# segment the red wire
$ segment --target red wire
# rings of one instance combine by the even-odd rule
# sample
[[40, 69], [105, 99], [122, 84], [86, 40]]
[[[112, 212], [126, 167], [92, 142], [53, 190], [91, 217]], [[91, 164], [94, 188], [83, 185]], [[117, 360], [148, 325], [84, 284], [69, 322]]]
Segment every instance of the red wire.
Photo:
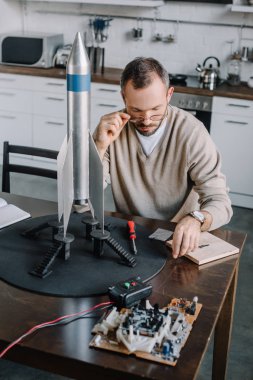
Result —
[[68, 318], [76, 316], [81, 315], [84, 313], [87, 313], [96, 309], [102, 306], [110, 305], [114, 303], [109, 301], [107, 302], [101, 303], [94, 306], [86, 310], [81, 311], [77, 313], [74, 313], [62, 316], [55, 319], [51, 321], [46, 322], [36, 325], [30, 329], [25, 333], [7, 346], [0, 354], [0, 358], [2, 358], [11, 348], [19, 343], [24, 338], [32, 333], [38, 329], [52, 324]]

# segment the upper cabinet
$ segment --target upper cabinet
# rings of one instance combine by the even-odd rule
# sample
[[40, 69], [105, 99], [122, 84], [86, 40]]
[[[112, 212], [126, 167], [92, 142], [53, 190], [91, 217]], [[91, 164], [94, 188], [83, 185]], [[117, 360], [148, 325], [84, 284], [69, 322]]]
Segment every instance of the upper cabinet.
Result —
[[231, 6], [231, 11], [236, 12], [249, 13], [253, 13], [253, 3], [252, 1], [252, 6], [242, 5], [235, 4]]
[[[157, 7], [165, 4], [163, 0], [46, 0], [48, 1], [55, 2], [59, 2], [64, 3], [62, 2], [71, 3], [80, 3], [84, 4], [101, 5], [114, 5], [129, 6], [150, 7]], [[37, 2], [42, 0], [26, 0], [29, 1], [33, 1], [33, 2], [37, 1]]]
[[[178, 1], [190, 2], [195, 3], [205, 3], [228, 4], [232, 4], [234, 0], [48, 0], [46, 1], [53, 2], [59, 2], [64, 3], [62, 2], [71, 3], [77, 3], [97, 5], [112, 5], [140, 7], [156, 7], [164, 5], [166, 3]], [[25, 0], [30, 1], [37, 2], [42, 0]], [[251, 8], [249, 7], [243, 7], [246, 8]]]
[[[201, 3], [208, 3], [225, 4], [231, 4], [234, 2], [231, 0], [178, 0], [180, 1], [196, 3], [196, 2]], [[179, 1], [177, 0], [164, 0], [167, 1]]]

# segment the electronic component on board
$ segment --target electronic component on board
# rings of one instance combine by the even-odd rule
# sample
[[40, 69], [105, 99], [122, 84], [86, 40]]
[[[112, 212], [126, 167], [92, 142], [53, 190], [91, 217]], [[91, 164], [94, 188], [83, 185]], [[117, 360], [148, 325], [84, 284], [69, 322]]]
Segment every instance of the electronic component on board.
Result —
[[[194, 297], [192, 302], [182, 298], [178, 299], [174, 299], [166, 306], [161, 309], [157, 303], [153, 307], [149, 301], [139, 303], [131, 308], [123, 308], [119, 310], [115, 307], [108, 311], [101, 321], [94, 326], [92, 332], [96, 334], [90, 343], [90, 347], [94, 347], [124, 354], [133, 354], [137, 357], [167, 365], [175, 366], [180, 355], [181, 350], [184, 346], [192, 330], [193, 324], [197, 318], [202, 307], [197, 301], [197, 297]], [[127, 281], [124, 287], [128, 287]]]

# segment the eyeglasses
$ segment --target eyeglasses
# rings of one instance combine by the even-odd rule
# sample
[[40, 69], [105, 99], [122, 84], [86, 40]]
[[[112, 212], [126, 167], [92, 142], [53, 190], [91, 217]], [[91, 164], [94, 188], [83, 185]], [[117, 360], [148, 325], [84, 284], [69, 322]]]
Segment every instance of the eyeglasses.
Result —
[[131, 117], [129, 121], [133, 123], [140, 123], [145, 121], [146, 120], [157, 121], [161, 121], [164, 117], [165, 115], [163, 114], [161, 115], [153, 115], [149, 117], [144, 117], [132, 118]]

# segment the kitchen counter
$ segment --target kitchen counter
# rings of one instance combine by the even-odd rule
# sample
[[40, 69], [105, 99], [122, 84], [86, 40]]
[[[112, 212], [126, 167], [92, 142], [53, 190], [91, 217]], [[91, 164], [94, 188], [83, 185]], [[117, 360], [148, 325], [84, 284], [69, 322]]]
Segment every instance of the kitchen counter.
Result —
[[10, 74], [25, 75], [37, 76], [54, 78], [65, 79], [66, 75], [66, 73], [65, 69], [57, 68], [49, 68], [49, 69], [30, 67], [18, 66], [4, 65], [0, 64], [0, 73]]
[[218, 88], [213, 91], [215, 96], [228, 97], [242, 99], [249, 100], [253, 100], [253, 88], [248, 87], [247, 83], [246, 82], [242, 82], [239, 86], [231, 86], [226, 83], [221, 84]]
[[[248, 87], [244, 81], [240, 86], [230, 86], [226, 83], [221, 84], [218, 88], [213, 91], [206, 89], [191, 87], [174, 86], [175, 92], [182, 93], [196, 94], [200, 95], [211, 96], [216, 96], [236, 98], [240, 99], [253, 100], [253, 89]], [[63, 68], [51, 68], [47, 69], [17, 66], [1, 65], [0, 63], [0, 73], [12, 74], [37, 76], [54, 78], [65, 79], [66, 75], [66, 70]], [[112, 68], [105, 68], [104, 74], [92, 74], [92, 82], [102, 83], [113, 84], [119, 85], [120, 81], [120, 76], [122, 72], [122, 69]]]
[[[0, 63], [0, 73], [10, 74], [25, 75], [37, 76], [64, 79], [66, 78], [66, 72], [65, 68], [50, 68], [46, 69], [42, 68], [28, 67], [20, 66], [2, 65]], [[95, 82], [114, 84], [119, 85], [120, 81], [120, 76], [123, 69], [109, 68], [105, 68], [104, 74], [92, 74], [92, 81]]]

